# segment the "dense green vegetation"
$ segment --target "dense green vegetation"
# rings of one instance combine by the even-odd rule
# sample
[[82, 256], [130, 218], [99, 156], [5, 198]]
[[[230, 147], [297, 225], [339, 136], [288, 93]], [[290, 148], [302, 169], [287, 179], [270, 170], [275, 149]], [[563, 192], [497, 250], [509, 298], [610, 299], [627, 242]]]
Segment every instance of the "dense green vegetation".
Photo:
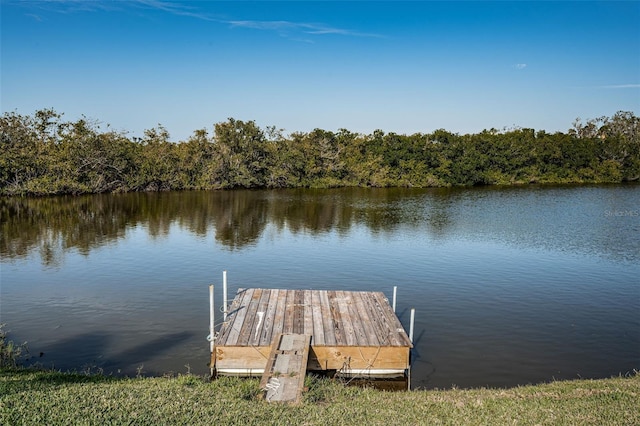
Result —
[[34, 195], [199, 189], [360, 186], [365, 187], [411, 187], [543, 183], [614, 183], [640, 180], [640, 119], [630, 112], [618, 112], [612, 118], [602, 117], [582, 123], [578, 119], [568, 132], [549, 133], [532, 129], [486, 130], [480, 133], [461, 135], [442, 130], [427, 134], [402, 135], [378, 130], [369, 135], [356, 134], [344, 129], [335, 132], [318, 129], [308, 133], [295, 132], [287, 136], [273, 127], [262, 129], [252, 121], [245, 122], [231, 118], [215, 125], [213, 136], [203, 129], [195, 131], [187, 141], [172, 143], [168, 132], [161, 126], [145, 131], [143, 138], [127, 138], [126, 133], [100, 129], [100, 125], [84, 118], [73, 122], [63, 121], [60, 113], [46, 108], [28, 116], [6, 112], [0, 120], [0, 195]]
[[228, 378], [211, 382], [192, 375], [156, 378], [123, 378], [20, 369], [0, 369], [0, 424], [9, 425], [56, 424], [121, 424], [232, 425], [353, 425], [357, 424], [378, 425], [400, 424], [404, 425], [437, 424], [460, 425], [625, 425], [640, 424], [640, 375], [599, 380], [583, 380], [559, 382], [507, 389], [433, 390], [420, 390], [408, 392], [385, 392], [367, 388], [347, 387], [336, 381], [307, 377], [307, 390], [300, 405], [270, 404], [256, 397], [260, 392], [258, 381]]

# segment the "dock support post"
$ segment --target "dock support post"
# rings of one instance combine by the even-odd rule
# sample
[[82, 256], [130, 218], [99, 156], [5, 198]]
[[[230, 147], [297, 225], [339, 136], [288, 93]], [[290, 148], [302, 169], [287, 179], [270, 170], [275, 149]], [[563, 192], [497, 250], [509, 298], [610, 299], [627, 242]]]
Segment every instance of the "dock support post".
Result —
[[414, 328], [415, 312], [415, 308], [411, 308], [410, 323], [409, 339], [413, 344]]
[[392, 307], [394, 313], [396, 312], [396, 308], [397, 290], [397, 286], [394, 286], [393, 289]]
[[[210, 320], [209, 329], [210, 333], [208, 337], [210, 344], [210, 355], [213, 359], [214, 349], [214, 341], [215, 337], [214, 333], [215, 321], [214, 296], [214, 285], [210, 285], [209, 288], [210, 315]], [[215, 372], [212, 364], [210, 370], [211, 376]]]
[[223, 272], [223, 321], [226, 321], [227, 313], [228, 310], [227, 305], [228, 296], [227, 291], [227, 272], [225, 269]]

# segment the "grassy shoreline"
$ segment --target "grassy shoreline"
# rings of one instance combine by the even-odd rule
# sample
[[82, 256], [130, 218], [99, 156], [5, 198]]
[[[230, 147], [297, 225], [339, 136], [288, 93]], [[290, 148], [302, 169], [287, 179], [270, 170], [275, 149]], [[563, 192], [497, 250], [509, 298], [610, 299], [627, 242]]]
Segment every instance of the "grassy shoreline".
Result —
[[153, 378], [126, 378], [10, 368], [2, 368], [0, 372], [0, 425], [40, 424], [219, 424], [268, 425], [301, 424], [311, 425], [356, 424], [380, 425], [457, 424], [479, 425], [486, 424], [560, 424], [629, 425], [640, 424], [640, 375], [596, 380], [563, 381], [505, 389], [484, 389], [420, 390], [408, 392], [389, 392], [345, 386], [332, 380], [307, 377], [307, 390], [300, 405], [270, 404], [256, 398], [260, 392], [257, 380], [225, 378], [210, 382], [201, 377], [191, 375]]

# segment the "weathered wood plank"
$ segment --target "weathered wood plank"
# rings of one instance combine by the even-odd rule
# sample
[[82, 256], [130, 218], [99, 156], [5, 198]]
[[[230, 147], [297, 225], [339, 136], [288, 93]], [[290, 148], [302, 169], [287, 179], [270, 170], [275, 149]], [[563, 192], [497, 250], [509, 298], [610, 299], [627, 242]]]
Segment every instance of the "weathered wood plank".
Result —
[[301, 290], [295, 290], [293, 312], [293, 333], [298, 334], [304, 334], [304, 292]]
[[321, 301], [320, 296], [321, 291], [315, 291], [311, 292], [310, 291], [311, 297], [312, 317], [313, 329], [312, 345], [324, 345], [325, 343], [324, 329], [322, 311]]
[[365, 308], [368, 313], [368, 318], [372, 328], [376, 335], [380, 346], [387, 346], [391, 345], [389, 333], [387, 327], [384, 325], [385, 317], [379, 313], [378, 306], [375, 300], [371, 295], [371, 293], [366, 293], [361, 297]]
[[254, 289], [246, 289], [240, 294], [238, 306], [231, 315], [227, 315], [227, 319], [231, 322], [229, 324], [230, 330], [229, 334], [224, 345], [236, 345], [247, 313], [250, 301], [254, 291]]
[[256, 344], [260, 346], [271, 345], [273, 337], [273, 332], [275, 328], [275, 323], [277, 316], [276, 309], [277, 309], [280, 290], [276, 289], [272, 289], [269, 293], [269, 297], [268, 304], [266, 311], [264, 315], [264, 324], [261, 331], [259, 340], [260, 341]]
[[[229, 324], [234, 313], [233, 313], [227, 317], [227, 318], [222, 324], [218, 332], [217, 338], [215, 343], [224, 345], [226, 343], [230, 330]], [[236, 310], [239, 303], [237, 296], [233, 301], [229, 307], [229, 312], [234, 312], [233, 306], [236, 305]], [[239, 295], [239, 290], [238, 293]]]
[[285, 312], [282, 333], [293, 333], [294, 313], [293, 309], [295, 302], [295, 290], [287, 290], [286, 295]]
[[328, 295], [328, 291], [319, 291], [319, 297], [321, 304], [321, 312], [322, 316], [323, 330], [325, 345], [331, 346], [332, 345], [336, 345], [337, 343], [335, 336], [335, 331], [334, 320], [331, 309]]
[[380, 328], [380, 332], [386, 337], [387, 345], [392, 346], [399, 346], [400, 342], [397, 331], [389, 324], [388, 318], [384, 303], [382, 298], [380, 298], [378, 293], [373, 292], [368, 295], [374, 310], [374, 315], [378, 317], [380, 320], [377, 324]]
[[269, 356], [271, 346], [260, 347], [250, 346], [215, 346], [216, 359], [216, 370], [221, 371], [227, 369], [243, 369], [247, 370], [251, 369], [258, 370], [262, 374]]
[[314, 358], [309, 359], [309, 369], [332, 370], [341, 370], [348, 362], [350, 369], [368, 369], [372, 370], [381, 369], [396, 369], [401, 370], [409, 368], [409, 355], [410, 349], [407, 347], [360, 347], [352, 346], [348, 347], [344, 346], [331, 347], [325, 346], [318, 346], [312, 348]]
[[253, 328], [255, 323], [257, 323], [257, 309], [263, 290], [264, 289], [256, 288], [253, 293], [247, 309], [247, 313], [245, 316], [244, 322], [240, 331], [240, 334], [238, 338], [238, 345], [248, 345], [254, 331]]
[[[352, 369], [408, 369], [410, 348], [397, 346], [369, 347], [323, 346], [313, 346], [308, 361], [308, 367], [312, 370], [339, 370], [343, 368], [345, 363], [349, 362]], [[255, 371], [259, 374], [263, 374], [272, 347], [232, 346], [234, 347], [216, 347], [216, 368], [223, 373], [225, 369], [232, 369], [241, 368]]]
[[287, 334], [281, 334], [274, 339], [269, 358], [260, 385], [265, 392], [265, 397], [268, 402], [300, 402], [309, 354], [311, 335]]
[[228, 308], [228, 312], [227, 319], [223, 323], [220, 329], [217, 337], [216, 344], [226, 345], [231, 329], [231, 324], [240, 306], [241, 298], [240, 296], [245, 293], [245, 289], [238, 289], [238, 290], [234, 299]]
[[343, 292], [344, 294], [346, 304], [352, 324], [356, 340], [358, 346], [369, 346], [369, 339], [365, 330], [364, 324], [361, 320], [361, 318], [356, 305], [356, 300], [361, 298], [361, 292]]
[[356, 346], [358, 343], [355, 333], [353, 318], [351, 316], [349, 311], [347, 297], [344, 291], [336, 291], [336, 299], [337, 305], [339, 310], [343, 328], [346, 339], [346, 346]]
[[371, 321], [369, 317], [369, 313], [365, 305], [364, 298], [366, 294], [365, 292], [358, 292], [353, 294], [354, 304], [359, 319], [359, 323], [363, 328], [364, 336], [366, 340], [366, 343], [360, 343], [364, 346], [379, 346], [380, 343]]
[[273, 291], [272, 289], [262, 289], [262, 293], [257, 306], [256, 311], [256, 317], [250, 338], [250, 344], [255, 346], [260, 344], [260, 340], [261, 334], [265, 327], [265, 317], [268, 309], [269, 303], [270, 298]]
[[312, 292], [311, 290], [303, 290], [303, 306], [304, 314], [303, 312], [304, 323], [303, 334], [309, 335], [313, 336], [314, 332], [314, 317], [313, 313]]
[[406, 345], [411, 346], [411, 342], [409, 341], [404, 329], [390, 307], [388, 301], [382, 292], [373, 292], [369, 295], [374, 299], [378, 308], [378, 311], [385, 319], [383, 323], [388, 331], [390, 343], [394, 346], [404, 346]]
[[277, 305], [275, 313], [273, 328], [271, 335], [271, 340], [264, 342], [270, 346], [272, 344], [272, 340], [280, 334], [283, 333], [283, 329], [285, 321], [286, 302], [287, 294], [287, 290], [278, 290]]
[[333, 329], [337, 346], [347, 346], [347, 338], [343, 329], [344, 325], [341, 317], [341, 313], [338, 305], [339, 303], [336, 291], [328, 291], [328, 295], [330, 311], [331, 316]]

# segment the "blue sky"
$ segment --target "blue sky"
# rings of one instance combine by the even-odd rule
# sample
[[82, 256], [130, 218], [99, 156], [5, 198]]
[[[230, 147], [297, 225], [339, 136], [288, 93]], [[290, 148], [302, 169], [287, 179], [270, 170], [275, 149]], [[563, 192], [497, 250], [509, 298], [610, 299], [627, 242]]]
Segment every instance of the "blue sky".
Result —
[[61, 0], [37, 1], [1, 0], [1, 110], [30, 114], [41, 108], [54, 108], [70, 121], [86, 116], [138, 137], [144, 130], [162, 123], [174, 141], [185, 140], [197, 129], [207, 128], [230, 117], [284, 129], [287, 133], [320, 128], [333, 131], [343, 128], [365, 134], [378, 130], [400, 133], [427, 133], [440, 128], [459, 133], [472, 133], [491, 128], [528, 127], [550, 131], [567, 131], [578, 116], [585, 119], [611, 115], [620, 110], [640, 113], [640, 1], [441, 2], [335, 2], [245, 2], [145, 0], [115, 1]]

